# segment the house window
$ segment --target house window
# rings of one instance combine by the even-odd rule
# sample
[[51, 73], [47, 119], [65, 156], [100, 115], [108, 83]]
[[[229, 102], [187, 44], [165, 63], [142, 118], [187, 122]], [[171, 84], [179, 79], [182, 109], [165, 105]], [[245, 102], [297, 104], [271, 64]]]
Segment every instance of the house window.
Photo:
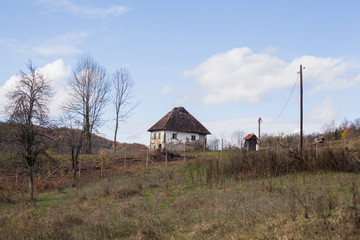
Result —
[[195, 135], [191, 135], [191, 141], [195, 141], [196, 140], [196, 136]]
[[154, 133], [153, 138], [156, 139], [156, 133]]
[[177, 139], [177, 134], [175, 133], [172, 134], [172, 139]]
[[161, 133], [158, 133], [158, 138], [161, 139]]

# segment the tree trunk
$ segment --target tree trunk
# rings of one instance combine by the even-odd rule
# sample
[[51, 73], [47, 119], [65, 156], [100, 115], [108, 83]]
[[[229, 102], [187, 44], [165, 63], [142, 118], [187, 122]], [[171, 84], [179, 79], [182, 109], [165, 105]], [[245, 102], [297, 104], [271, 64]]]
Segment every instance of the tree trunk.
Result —
[[87, 134], [87, 149], [86, 153], [89, 154], [91, 154], [91, 134], [89, 131]]
[[85, 141], [84, 148], [84, 153], [87, 154], [91, 154], [91, 138], [90, 133], [88, 128], [85, 128], [84, 143]]
[[30, 201], [34, 201], [35, 200], [34, 195], [34, 178], [33, 180], [34, 172], [34, 166], [29, 166], [28, 172], [29, 188], [29, 195]]
[[116, 153], [116, 142], [118, 127], [118, 117], [116, 117], [116, 124], [115, 128], [114, 141], [114, 153]]
[[73, 174], [74, 182], [76, 179], [76, 174], [79, 168], [79, 160], [78, 162], [79, 155], [83, 141], [83, 135], [84, 131], [82, 131], [80, 136], [78, 145], [74, 146], [72, 146], [72, 152], [71, 150], [72, 160]]
[[73, 169], [73, 177], [74, 181], [76, 181], [76, 177], [78, 166], [78, 164], [76, 163]]
[[79, 146], [73, 146], [72, 149], [72, 159], [73, 173], [73, 177], [75, 181], [76, 179], [76, 174], [78, 170], [79, 166], [77, 165], [79, 165], [79, 161], [78, 160], [79, 154], [81, 147], [81, 145], [77, 145]]
[[90, 123], [90, 118], [88, 106], [86, 106], [85, 124], [85, 134], [86, 140], [85, 153], [87, 154], [91, 154], [91, 140]]
[[76, 146], [72, 146], [72, 153], [71, 151], [72, 158], [72, 162], [73, 176], [74, 182], [76, 179], [76, 175], [78, 167], [78, 162], [76, 158], [76, 152], [75, 154], [76, 148]]

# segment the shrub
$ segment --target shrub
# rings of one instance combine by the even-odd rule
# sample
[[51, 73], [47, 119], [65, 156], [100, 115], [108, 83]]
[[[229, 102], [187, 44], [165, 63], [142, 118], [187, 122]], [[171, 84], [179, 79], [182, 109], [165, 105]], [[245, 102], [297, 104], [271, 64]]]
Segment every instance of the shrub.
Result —
[[210, 185], [224, 181], [224, 178], [232, 177], [236, 180], [243, 179], [262, 178], [266, 178], [307, 171], [311, 172], [314, 171], [352, 172], [360, 172], [360, 161], [356, 153], [351, 152], [345, 148], [333, 148], [322, 148], [317, 155], [315, 150], [310, 148], [301, 152], [295, 149], [282, 150], [280, 151], [270, 150], [254, 152], [236, 151], [223, 152], [223, 154], [217, 156], [213, 154], [210, 156], [204, 156], [198, 160], [200, 163], [188, 163], [195, 166], [189, 169], [196, 169], [196, 173], [191, 175], [193, 183], [199, 181], [192, 178], [196, 176], [198, 180], [203, 174], [207, 184]]

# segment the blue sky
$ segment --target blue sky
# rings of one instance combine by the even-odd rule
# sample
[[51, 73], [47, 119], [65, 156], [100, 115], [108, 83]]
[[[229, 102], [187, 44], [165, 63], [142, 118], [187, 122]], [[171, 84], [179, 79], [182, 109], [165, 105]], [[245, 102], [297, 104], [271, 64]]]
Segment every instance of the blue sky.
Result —
[[[0, 10], [0, 108], [6, 100], [5, 94], [13, 85], [19, 70], [24, 68], [28, 59], [48, 73], [53, 82], [56, 96], [51, 104], [52, 115], [59, 114], [57, 107], [65, 97], [66, 80], [71, 76], [71, 68], [82, 53], [89, 54], [110, 73], [121, 67], [127, 67], [135, 82], [135, 99], [141, 102], [127, 121], [120, 124], [119, 141], [149, 143], [149, 134], [145, 131], [175, 106], [183, 106], [207, 127], [213, 136], [222, 137], [230, 141], [232, 133], [237, 130], [243, 130], [247, 133], [257, 132], [257, 117], [263, 118], [262, 131], [275, 134], [299, 132], [299, 88], [297, 84], [286, 110], [276, 122], [269, 124], [281, 111], [297, 78], [300, 64], [304, 65], [304, 133], [321, 132], [323, 125], [333, 120], [340, 124], [344, 119], [353, 120], [359, 117], [357, 108], [360, 97], [360, 35], [358, 28], [360, 22], [359, 1], [229, 1], [137, 1], [33, 0], [5, 1]], [[103, 117], [108, 120], [98, 131], [111, 140], [114, 126], [111, 107]]]

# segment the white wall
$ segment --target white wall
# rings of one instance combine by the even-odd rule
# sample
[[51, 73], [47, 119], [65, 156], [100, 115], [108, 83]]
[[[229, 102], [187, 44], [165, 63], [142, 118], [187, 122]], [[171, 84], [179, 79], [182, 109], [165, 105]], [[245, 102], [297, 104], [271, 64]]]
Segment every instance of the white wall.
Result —
[[[195, 141], [199, 141], [199, 145], [203, 145], [204, 140], [206, 137], [206, 135], [197, 133], [191, 133], [185, 132], [171, 131], [167, 130], [166, 133], [166, 143], [179, 143], [190, 142], [194, 142], [191, 140], [191, 136], [195, 135]], [[174, 132], [175, 133], [177, 134], [177, 139], [173, 139], [172, 137]]]
[[[174, 131], [164, 130], [160, 130], [162, 131], [157, 131], [151, 132], [150, 137], [150, 149], [153, 150], [159, 150], [159, 146], [161, 145], [161, 149], [165, 149], [165, 145], [169, 150], [174, 150], [176, 151], [180, 149], [183, 149], [183, 144], [186, 143], [187, 147], [190, 148], [202, 147], [207, 136], [203, 134], [193, 133]], [[177, 138], [173, 140], [173, 133], [177, 134]], [[194, 141], [190, 138], [195, 135], [195, 141]], [[156, 137], [154, 137], [154, 134], [156, 134]], [[159, 132], [160, 134], [160, 139], [159, 136]]]
[[[150, 133], [150, 150], [152, 150], [159, 149], [159, 145], [161, 145], [162, 150], [164, 147], [164, 139], [165, 131], [163, 130], [159, 130], [161, 131], [155, 131]], [[159, 139], [159, 135], [160, 133], [160, 137]], [[157, 136], [154, 136], [155, 135]]]

